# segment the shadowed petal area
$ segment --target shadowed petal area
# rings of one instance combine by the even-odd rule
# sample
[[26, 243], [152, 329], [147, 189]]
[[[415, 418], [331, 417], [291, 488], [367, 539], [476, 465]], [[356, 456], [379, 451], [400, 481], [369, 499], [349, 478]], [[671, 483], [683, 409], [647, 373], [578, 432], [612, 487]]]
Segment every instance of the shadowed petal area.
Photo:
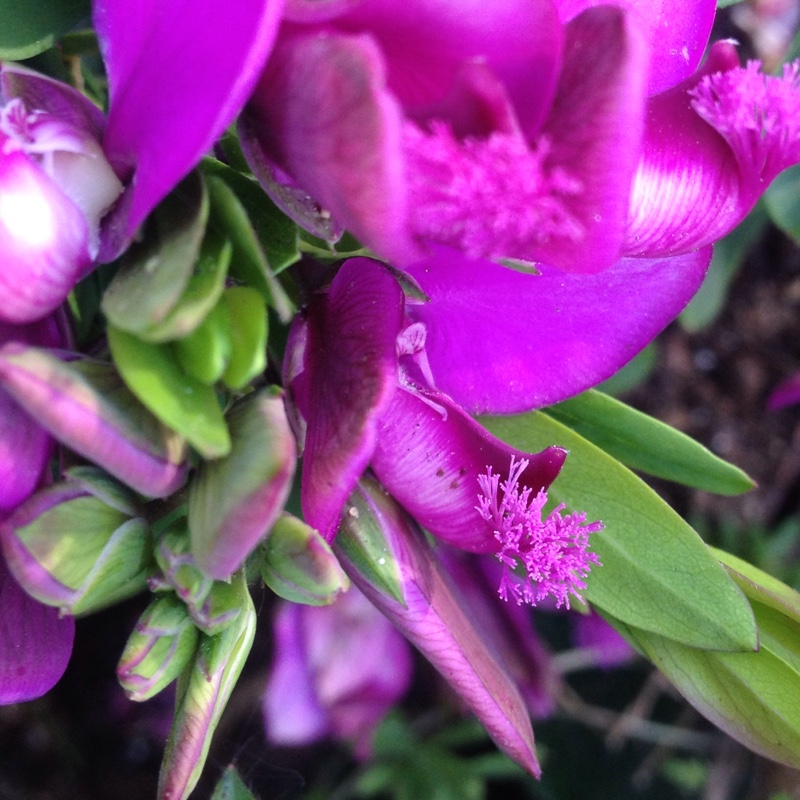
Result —
[[529, 462], [519, 481], [536, 492], [547, 488], [557, 476], [567, 452], [559, 447], [550, 447], [538, 454], [530, 455], [514, 449], [492, 436], [444, 394], [434, 393], [415, 393], [401, 389], [396, 392], [380, 420], [376, 445], [371, 465], [379, 480], [419, 523], [437, 537], [462, 549], [478, 552], [496, 552], [499, 546], [492, 526], [481, 520], [476, 511], [480, 491], [479, 478], [490, 466], [494, 472], [507, 473], [512, 456]]
[[0, 557], [0, 658], [0, 704], [10, 704], [30, 700], [45, 694], [62, 676], [70, 657], [74, 635], [74, 617], [60, 617], [58, 609], [45, 606], [27, 595], [11, 576], [1, 555]]
[[312, 301], [306, 321], [295, 321], [306, 326], [304, 372], [289, 387], [294, 400], [308, 424], [302, 470], [302, 506], [306, 521], [330, 541], [338, 528], [341, 509], [371, 457], [375, 444], [377, 420], [393, 394], [398, 381], [396, 342], [402, 323], [403, 297], [401, 288], [390, 272], [377, 262], [362, 258], [347, 260], [340, 270], [327, 293]]
[[249, 95], [271, 48], [283, 5], [282, 0], [241, 0], [228, 12], [211, 0], [138, 0], [126, 3], [103, 0], [94, 3], [94, 19], [109, 76], [110, 106], [103, 148], [123, 180], [133, 179], [121, 207], [124, 218], [111, 222], [121, 240], [131, 237], [149, 212], [202, 157], [238, 113]]
[[659, 259], [622, 259], [606, 271], [596, 275], [567, 274], [549, 266], [538, 266], [541, 275], [522, 274], [486, 261], [469, 260], [454, 251], [438, 248], [433, 257], [408, 269], [430, 299], [429, 303], [409, 306], [409, 317], [427, 326], [426, 351], [438, 387], [471, 413], [515, 413], [561, 401], [608, 378], [642, 349], [682, 310], [702, 282], [710, 259], [710, 248], [678, 257]]
[[22, 152], [1, 152], [7, 138], [0, 132], [0, 289], [3, 299], [0, 309], [0, 319], [17, 324], [40, 319], [51, 312], [62, 303], [77, 279], [83, 267], [89, 263], [89, 230], [83, 214], [55, 183]]
[[441, 674], [476, 715], [500, 749], [533, 775], [540, 775], [529, 715], [522, 697], [506, 670], [489, 649], [482, 634], [462, 607], [463, 602], [419, 530], [383, 490], [373, 483], [363, 482], [357, 491], [362, 492], [384, 534], [390, 550], [389, 556], [398, 563], [404, 604], [372, 585], [335, 545], [336, 552], [352, 581]]
[[412, 0], [402, 3], [391, 0], [366, 0], [335, 20], [338, 29], [354, 32], [368, 31], [378, 44], [385, 56], [388, 86], [409, 113], [425, 115], [429, 106], [442, 100], [452, 86], [457, 72], [464, 63], [477, 60], [486, 65], [506, 87], [526, 129], [534, 130], [541, 124], [552, 98], [559, 70], [563, 32], [552, 0], [493, 0], [490, 13], [482, 0], [462, 0], [456, 3], [437, 0]]
[[405, 229], [406, 195], [400, 149], [400, 110], [394, 98], [386, 91], [383, 58], [373, 40], [366, 36], [299, 35], [282, 43], [276, 50], [247, 110], [246, 125], [255, 136], [245, 138], [245, 147], [264, 148], [264, 158], [287, 170], [306, 191], [364, 244], [392, 259], [402, 263], [419, 254]]
[[[689, 77], [698, 65], [704, 53], [713, 23], [716, 10], [716, 0], [624, 0], [616, 3], [634, 13], [638, 21], [647, 31], [650, 55], [649, 76], [649, 93], [654, 94], [668, 89]], [[562, 20], [570, 20], [587, 8], [606, 3], [606, 0], [557, 0], [556, 4]]]
[[629, 228], [624, 252], [629, 255], [654, 256], [686, 252], [716, 241], [735, 227], [745, 217], [772, 179], [782, 170], [800, 160], [800, 78], [797, 64], [785, 67], [782, 76], [764, 76], [755, 62], [739, 68], [738, 56], [731, 42], [719, 42], [712, 47], [707, 63], [691, 80], [650, 101], [642, 158], [634, 183]]

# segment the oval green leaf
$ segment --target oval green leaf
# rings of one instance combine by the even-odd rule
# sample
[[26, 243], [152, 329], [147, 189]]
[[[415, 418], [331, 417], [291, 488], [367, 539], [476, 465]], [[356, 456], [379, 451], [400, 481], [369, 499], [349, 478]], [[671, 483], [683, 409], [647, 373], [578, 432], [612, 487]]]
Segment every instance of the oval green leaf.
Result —
[[88, 0], [25, 0], [0, 0], [0, 59], [19, 60], [33, 57], [53, 46], [57, 39], [84, 19], [88, 19], [91, 13], [91, 6]]
[[493, 434], [517, 448], [533, 453], [555, 443], [571, 451], [564, 467], [548, 493], [553, 502], [564, 502], [570, 510], [586, 512], [589, 520], [602, 519], [606, 529], [592, 537], [592, 543], [604, 566], [592, 568], [584, 596], [594, 605], [626, 623], [699, 648], [736, 651], [755, 649], [757, 640], [752, 612], [747, 600], [697, 534], [662, 499], [628, 469], [570, 429], [541, 412], [505, 417], [484, 417], [480, 420]]
[[545, 409], [546, 413], [569, 427], [616, 459], [632, 469], [702, 490], [725, 495], [740, 494], [753, 488], [755, 484], [742, 470], [718, 457], [693, 439], [672, 427], [596, 390], [590, 390], [576, 397]]

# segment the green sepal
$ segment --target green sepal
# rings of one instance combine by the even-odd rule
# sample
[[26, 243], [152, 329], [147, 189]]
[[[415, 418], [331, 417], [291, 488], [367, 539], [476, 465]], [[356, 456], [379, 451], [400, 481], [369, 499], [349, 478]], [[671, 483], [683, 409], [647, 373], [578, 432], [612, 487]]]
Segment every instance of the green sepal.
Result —
[[258, 565], [262, 578], [268, 587], [279, 596], [291, 602], [315, 606], [329, 605], [343, 592], [349, 588], [350, 582], [329, 545], [318, 531], [295, 517], [284, 513], [276, 522], [268, 537], [260, 547]]
[[268, 333], [268, 318], [262, 297], [255, 290], [248, 287], [241, 286], [227, 289], [223, 294], [221, 302], [226, 304], [230, 317], [232, 347], [231, 356], [222, 376], [223, 381], [230, 389], [241, 390], [266, 369], [266, 352]]
[[138, 337], [151, 342], [161, 342], [178, 340], [194, 331], [210, 313], [217, 304], [224, 290], [226, 276], [233, 252], [231, 243], [211, 229], [207, 229], [193, 272], [184, 291], [178, 301], [163, 320], [137, 332]]
[[89, 0], [39, 0], [35, 2], [15, 0], [0, 0], [0, 59], [15, 60], [22, 60], [38, 55], [54, 45], [58, 38], [84, 19], [90, 17], [91, 9]]
[[[362, 490], [358, 489], [351, 494], [345, 507], [339, 532], [336, 539], [336, 545], [364, 578], [378, 590], [405, 606], [400, 570], [378, 520], [372, 513], [368, 503], [362, 494]], [[378, 507], [385, 503], [387, 516], [392, 517], [396, 513], [391, 499], [386, 496], [384, 491], [374, 480], [364, 477], [361, 482], [371, 486], [370, 498]]]
[[132, 517], [138, 515], [141, 511], [141, 501], [137, 495], [115, 480], [102, 470], [92, 465], [81, 465], [72, 467], [65, 471], [64, 477], [78, 485], [110, 507], [122, 513]]
[[201, 174], [195, 170], [181, 182], [177, 188], [162, 201], [150, 216], [142, 241], [133, 245], [121, 259], [120, 267], [104, 294], [101, 307], [111, 325], [131, 333], [142, 333], [166, 320], [185, 292], [199, 258], [208, 216], [208, 198]]
[[203, 457], [211, 459], [225, 456], [230, 450], [230, 439], [221, 408], [213, 388], [188, 375], [181, 369], [168, 345], [148, 343], [109, 324], [107, 334], [112, 356], [123, 379], [135, 396], [162, 422], [182, 435]]
[[152, 543], [147, 523], [141, 517], [131, 518], [125, 513], [86, 493], [75, 483], [67, 481], [48, 487], [29, 500], [31, 509], [40, 504], [43, 512], [31, 515], [27, 523], [13, 526], [13, 546], [9, 543], [8, 561], [17, 579], [31, 595], [43, 603], [60, 608], [66, 613], [78, 615], [96, 611], [127, 598], [145, 589], [151, 566], [150, 558]]
[[220, 780], [217, 784], [212, 795], [211, 800], [257, 800], [256, 796], [246, 786], [233, 766], [229, 765], [225, 770]]
[[217, 303], [200, 325], [188, 335], [173, 344], [175, 354], [181, 366], [186, 373], [206, 384], [211, 385], [220, 380], [230, 360], [233, 348], [230, 315], [227, 303]]
[[546, 413], [573, 430], [630, 468], [705, 491], [726, 495], [740, 494], [753, 488], [755, 484], [742, 470], [716, 456], [703, 446], [681, 432], [599, 391], [590, 390], [574, 398], [544, 409]]
[[198, 640], [198, 629], [188, 614], [186, 607], [176, 596], [169, 594], [155, 598], [140, 617], [125, 646], [117, 668], [117, 675], [119, 682], [129, 699], [139, 702], [152, 698], [179, 677], [193, 658]]
[[564, 502], [569, 510], [585, 511], [589, 520], [601, 520], [606, 528], [592, 537], [592, 549], [599, 555], [602, 565], [591, 570], [583, 597], [603, 611], [628, 624], [640, 627], [695, 647], [719, 650], [744, 651], [756, 648], [756, 628], [748, 601], [693, 529], [674, 512], [658, 495], [624, 466], [573, 431], [541, 412], [513, 416], [480, 418], [482, 422], [495, 436], [524, 451], [535, 452], [555, 443], [570, 451], [563, 469], [548, 491], [551, 502]]
[[[234, 258], [231, 271], [233, 276], [260, 293], [266, 303], [273, 308], [282, 322], [289, 323], [296, 309], [276, 276], [276, 271], [259, 238], [246, 208], [234, 188], [247, 194], [255, 187], [260, 194], [260, 189], [245, 178], [245, 184], [231, 177], [231, 173], [224, 171], [227, 179], [209, 174], [207, 180], [211, 201], [211, 222], [233, 242]], [[287, 265], [297, 260], [296, 233], [292, 232], [296, 240], [288, 247], [289, 253], [276, 254], [277, 261]], [[262, 216], [270, 201], [261, 192], [259, 215]]]
[[185, 800], [196, 785], [206, 761], [211, 740], [249, 653], [255, 635], [256, 615], [243, 574], [236, 574], [231, 584], [239, 600], [240, 612], [234, 623], [216, 636], [201, 635], [194, 663], [189, 666], [179, 680], [175, 716], [162, 763], [157, 796], [174, 800]]

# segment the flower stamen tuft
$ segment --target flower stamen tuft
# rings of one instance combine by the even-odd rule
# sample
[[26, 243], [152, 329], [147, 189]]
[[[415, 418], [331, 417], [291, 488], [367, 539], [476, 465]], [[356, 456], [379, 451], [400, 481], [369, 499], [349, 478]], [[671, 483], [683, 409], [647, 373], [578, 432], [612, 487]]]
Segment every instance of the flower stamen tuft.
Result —
[[[548, 500], [546, 492], [541, 489], [534, 497], [532, 488], [520, 486], [519, 480], [529, 463], [526, 459], [515, 459], [512, 455], [508, 478], [501, 483], [500, 476], [487, 466], [487, 472], [478, 478], [481, 492], [476, 509], [482, 518], [493, 527], [499, 546], [497, 557], [504, 567], [498, 594], [503, 600], [514, 599], [518, 604], [527, 603], [534, 606], [550, 594], [555, 598], [557, 607], [570, 606], [570, 595], [582, 601], [581, 591], [586, 588], [585, 580], [593, 564], [600, 564], [598, 556], [589, 551], [589, 535], [604, 529], [601, 521], [586, 523], [586, 514], [582, 512], [563, 514], [564, 503], [543, 517], [542, 511]], [[524, 568], [525, 577], [518, 576], [514, 570], [520, 565]]]

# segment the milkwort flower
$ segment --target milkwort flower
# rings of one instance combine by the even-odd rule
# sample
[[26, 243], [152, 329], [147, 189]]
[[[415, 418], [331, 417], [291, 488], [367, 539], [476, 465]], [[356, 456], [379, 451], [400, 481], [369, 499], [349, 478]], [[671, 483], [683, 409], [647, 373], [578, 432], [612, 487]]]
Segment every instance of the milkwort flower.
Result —
[[[166, 493], [181, 483], [185, 465], [168, 461], [156, 465], [135, 434], [119, 448], [123, 436], [78, 383], [63, 378], [44, 348], [66, 346], [52, 316], [75, 284], [98, 261], [111, 260], [124, 250], [149, 212], [196, 163], [236, 115], [250, 91], [272, 43], [282, 7], [280, 0], [248, 0], [238, 5], [236, 14], [220, 15], [215, 2], [193, 2], [190, 15], [180, 1], [130, 3], [112, 0], [94, 2], [94, 20], [109, 79], [110, 107], [107, 119], [88, 99], [70, 87], [12, 63], [0, 67], [0, 343], [3, 347], [3, 385], [9, 392], [0, 390], [0, 512], [5, 518], [38, 486], [53, 448], [53, 439], [21, 406], [29, 407], [33, 414], [47, 407], [54, 418], [68, 406], [61, 424], [79, 439], [91, 439], [114, 462], [143, 456], [150, 464], [137, 466], [145, 483]], [[0, 570], [0, 703], [13, 703], [42, 695], [58, 680], [70, 656], [74, 626], [71, 617], [59, 618], [57, 609], [46, 608], [23, 593], [1, 561]], [[200, 41], [205, 57], [195, 57]], [[182, 462], [182, 456], [173, 452], [173, 462]], [[98, 428], [113, 435], [96, 436]]]
[[587, 274], [607, 269], [626, 256], [652, 258], [689, 253], [716, 241], [742, 220], [776, 173], [799, 160], [796, 130], [800, 97], [794, 66], [777, 79], [763, 76], [754, 64], [742, 69], [732, 43], [717, 43], [699, 70], [715, 13], [715, 0], [625, 2], [609, 6], [585, 0], [504, 0], [493, 5], [491, 18], [460, 3], [417, 0], [399, 5], [378, 0], [344, 0], [323, 4], [289, 1], [276, 47], [241, 123], [242, 138], [254, 171], [279, 201], [302, 189], [378, 255], [404, 267], [432, 253], [432, 244], [445, 245], [474, 258], [513, 258]]

